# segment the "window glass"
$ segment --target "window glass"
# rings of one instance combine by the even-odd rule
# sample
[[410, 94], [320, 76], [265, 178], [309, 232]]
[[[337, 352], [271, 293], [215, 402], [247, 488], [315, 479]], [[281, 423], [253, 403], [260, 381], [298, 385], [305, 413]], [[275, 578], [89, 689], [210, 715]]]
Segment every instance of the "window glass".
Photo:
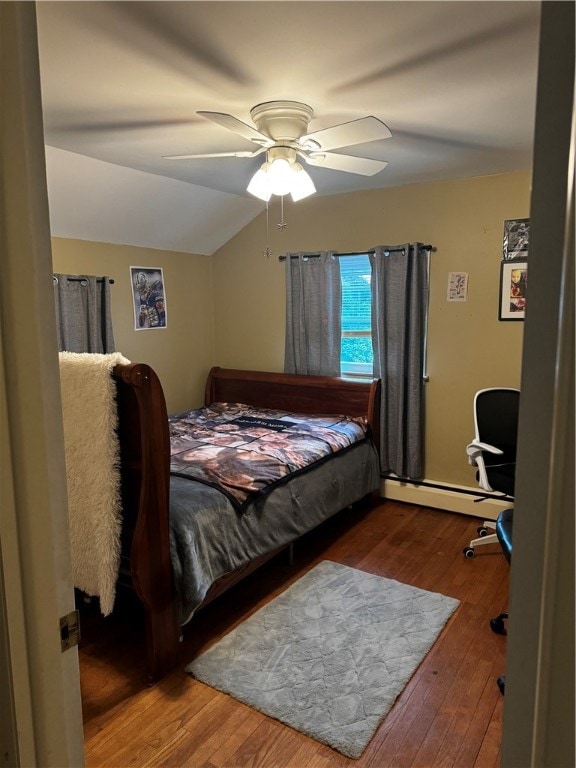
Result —
[[372, 376], [373, 364], [373, 356], [371, 336], [371, 271], [369, 258], [367, 254], [352, 255], [340, 258], [340, 264], [342, 288], [342, 330], [341, 353], [341, 371], [343, 375], [351, 375]]

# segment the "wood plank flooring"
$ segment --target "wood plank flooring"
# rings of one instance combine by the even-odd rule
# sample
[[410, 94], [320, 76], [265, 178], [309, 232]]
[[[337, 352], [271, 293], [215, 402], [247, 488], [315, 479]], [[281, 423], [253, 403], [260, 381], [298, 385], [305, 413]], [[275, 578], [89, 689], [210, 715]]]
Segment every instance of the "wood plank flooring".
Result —
[[[494, 768], [499, 765], [503, 700], [495, 683], [505, 666], [505, 638], [491, 632], [488, 620], [507, 607], [509, 569], [497, 545], [482, 547], [474, 559], [465, 559], [461, 549], [476, 535], [477, 519], [388, 501], [367, 503], [337, 516], [296, 543], [292, 565], [283, 553], [198, 614], [184, 630], [180, 665], [167, 677], [151, 689], [143, 686], [142, 615], [130, 596], [119, 596], [114, 616], [101, 619], [94, 604], [82, 607], [83, 636], [80, 652], [86, 763], [89, 768], [159, 767], [174, 768], [426, 768]], [[183, 670], [189, 661], [324, 558], [460, 599], [461, 605], [399, 698], [360, 759], [355, 761], [190, 678]]]

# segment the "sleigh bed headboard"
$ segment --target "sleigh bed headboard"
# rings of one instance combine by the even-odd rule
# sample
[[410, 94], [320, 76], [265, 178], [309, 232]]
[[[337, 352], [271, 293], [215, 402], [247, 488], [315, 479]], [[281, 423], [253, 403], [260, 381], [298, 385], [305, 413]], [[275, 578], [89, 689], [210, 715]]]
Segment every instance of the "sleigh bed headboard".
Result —
[[213, 367], [208, 376], [205, 392], [205, 406], [217, 402], [235, 402], [308, 414], [343, 414], [355, 417], [364, 417], [370, 429], [372, 438], [377, 448], [379, 447], [380, 380], [360, 381], [333, 377], [251, 371]]

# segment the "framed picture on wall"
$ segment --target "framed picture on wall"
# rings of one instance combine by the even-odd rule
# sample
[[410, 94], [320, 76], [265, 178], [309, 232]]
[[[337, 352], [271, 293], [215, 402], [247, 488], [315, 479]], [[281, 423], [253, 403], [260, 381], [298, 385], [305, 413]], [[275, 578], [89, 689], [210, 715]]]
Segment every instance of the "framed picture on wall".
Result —
[[135, 331], [142, 330], [166, 328], [167, 324], [166, 301], [162, 268], [136, 267], [130, 267], [131, 282], [133, 298]]
[[500, 281], [499, 320], [524, 320], [526, 307], [527, 265], [527, 260], [518, 259], [516, 260], [504, 260], [501, 262]]
[[530, 221], [527, 217], [523, 219], [508, 220], [504, 221], [503, 248], [503, 259], [507, 259], [528, 258], [530, 227]]

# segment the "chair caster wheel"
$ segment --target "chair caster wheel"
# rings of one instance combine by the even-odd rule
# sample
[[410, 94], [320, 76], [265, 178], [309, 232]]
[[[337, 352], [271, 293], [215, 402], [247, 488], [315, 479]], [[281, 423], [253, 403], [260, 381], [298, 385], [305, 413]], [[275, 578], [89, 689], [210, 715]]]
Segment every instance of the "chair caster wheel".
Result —
[[504, 623], [505, 616], [499, 616], [490, 620], [490, 626], [493, 632], [500, 635], [507, 635], [507, 630]]
[[505, 675], [498, 677], [497, 682], [498, 687], [501, 694], [504, 695], [505, 693]]
[[474, 549], [471, 547], [466, 547], [463, 549], [463, 553], [466, 558], [473, 558], [475, 555]]
[[488, 530], [485, 526], [481, 526], [477, 528], [477, 532], [480, 537], [484, 537], [488, 535], [489, 531]]

